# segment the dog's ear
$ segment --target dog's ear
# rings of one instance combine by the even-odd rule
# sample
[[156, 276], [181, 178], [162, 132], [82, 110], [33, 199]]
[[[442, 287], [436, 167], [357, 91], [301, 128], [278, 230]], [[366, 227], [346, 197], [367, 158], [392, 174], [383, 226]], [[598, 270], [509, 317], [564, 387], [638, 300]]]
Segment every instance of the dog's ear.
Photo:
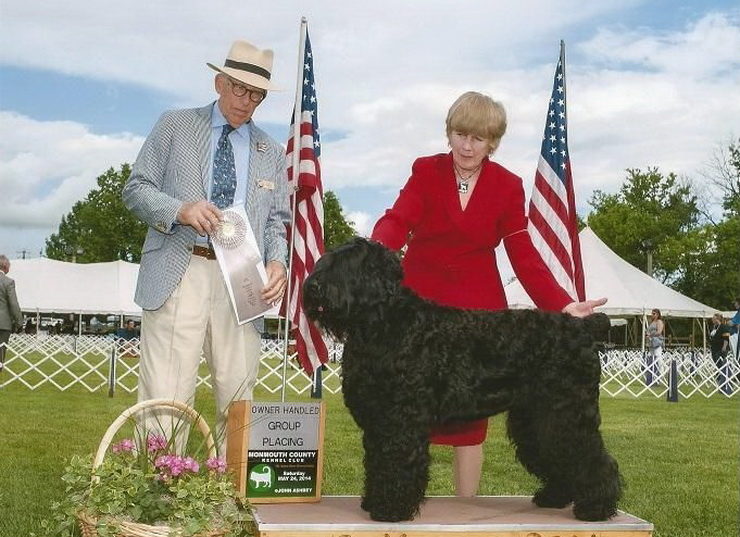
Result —
[[606, 340], [607, 338], [610, 327], [609, 317], [603, 313], [595, 313], [588, 316], [583, 319], [587, 329], [594, 339], [599, 341]]

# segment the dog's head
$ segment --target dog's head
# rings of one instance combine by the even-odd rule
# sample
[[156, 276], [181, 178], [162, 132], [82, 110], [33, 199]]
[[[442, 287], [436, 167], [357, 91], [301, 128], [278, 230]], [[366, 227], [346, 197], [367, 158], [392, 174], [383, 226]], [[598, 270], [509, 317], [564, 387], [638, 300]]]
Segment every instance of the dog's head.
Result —
[[398, 256], [380, 244], [361, 238], [356, 238], [323, 255], [316, 264], [313, 271], [306, 280], [303, 287], [303, 303], [307, 316], [337, 338], [342, 339], [351, 331], [354, 326], [359, 326], [367, 321], [369, 317], [376, 317], [378, 313], [400, 289], [403, 275]]

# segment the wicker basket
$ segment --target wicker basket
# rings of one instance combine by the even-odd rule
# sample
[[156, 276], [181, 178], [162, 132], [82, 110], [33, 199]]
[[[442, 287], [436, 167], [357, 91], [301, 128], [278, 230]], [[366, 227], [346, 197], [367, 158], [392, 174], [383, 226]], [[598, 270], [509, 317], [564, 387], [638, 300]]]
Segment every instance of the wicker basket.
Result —
[[[215, 443], [209, 427], [199, 414], [189, 406], [177, 400], [161, 399], [152, 399], [137, 404], [123, 411], [115, 421], [111, 424], [102, 438], [92, 465], [93, 471], [101, 465], [105, 455], [115, 435], [121, 427], [129, 421], [131, 417], [147, 409], [160, 408], [167, 408], [177, 410], [199, 429], [206, 441], [209, 457], [216, 457]], [[170, 537], [172, 533], [172, 528], [168, 526], [156, 526], [128, 521], [120, 520], [116, 522], [118, 537]], [[82, 511], [77, 514], [77, 519], [83, 537], [99, 537], [96, 528], [97, 519]], [[225, 535], [225, 530], [213, 530], [199, 535], [203, 537], [220, 537]], [[99, 477], [93, 476], [93, 484], [97, 481]]]

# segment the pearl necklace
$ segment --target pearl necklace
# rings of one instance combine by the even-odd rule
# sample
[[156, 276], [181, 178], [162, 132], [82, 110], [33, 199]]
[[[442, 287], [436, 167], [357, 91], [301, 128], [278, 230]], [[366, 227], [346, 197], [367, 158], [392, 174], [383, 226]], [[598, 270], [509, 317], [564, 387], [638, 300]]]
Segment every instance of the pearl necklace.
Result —
[[469, 182], [472, 177], [477, 173], [478, 173], [482, 166], [482, 162], [471, 172], [465, 178], [460, 172], [457, 167], [453, 165], [455, 173], [457, 179], [458, 193], [463, 194], [467, 194], [469, 191]]

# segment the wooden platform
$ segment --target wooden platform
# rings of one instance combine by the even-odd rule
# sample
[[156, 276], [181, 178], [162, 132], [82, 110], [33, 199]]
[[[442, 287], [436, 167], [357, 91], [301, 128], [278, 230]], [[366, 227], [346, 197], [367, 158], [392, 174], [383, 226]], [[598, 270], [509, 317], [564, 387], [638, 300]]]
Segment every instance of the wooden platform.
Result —
[[653, 530], [653, 524], [623, 512], [607, 522], [585, 522], [574, 519], [571, 509], [541, 509], [532, 504], [531, 497], [515, 496], [488, 496], [471, 498], [435, 497], [427, 499], [419, 516], [414, 521], [398, 523], [373, 522], [360, 507], [360, 499], [356, 496], [324, 496], [319, 503], [253, 505], [259, 537], [454, 537], [462, 535], [470, 537], [651, 537]]

